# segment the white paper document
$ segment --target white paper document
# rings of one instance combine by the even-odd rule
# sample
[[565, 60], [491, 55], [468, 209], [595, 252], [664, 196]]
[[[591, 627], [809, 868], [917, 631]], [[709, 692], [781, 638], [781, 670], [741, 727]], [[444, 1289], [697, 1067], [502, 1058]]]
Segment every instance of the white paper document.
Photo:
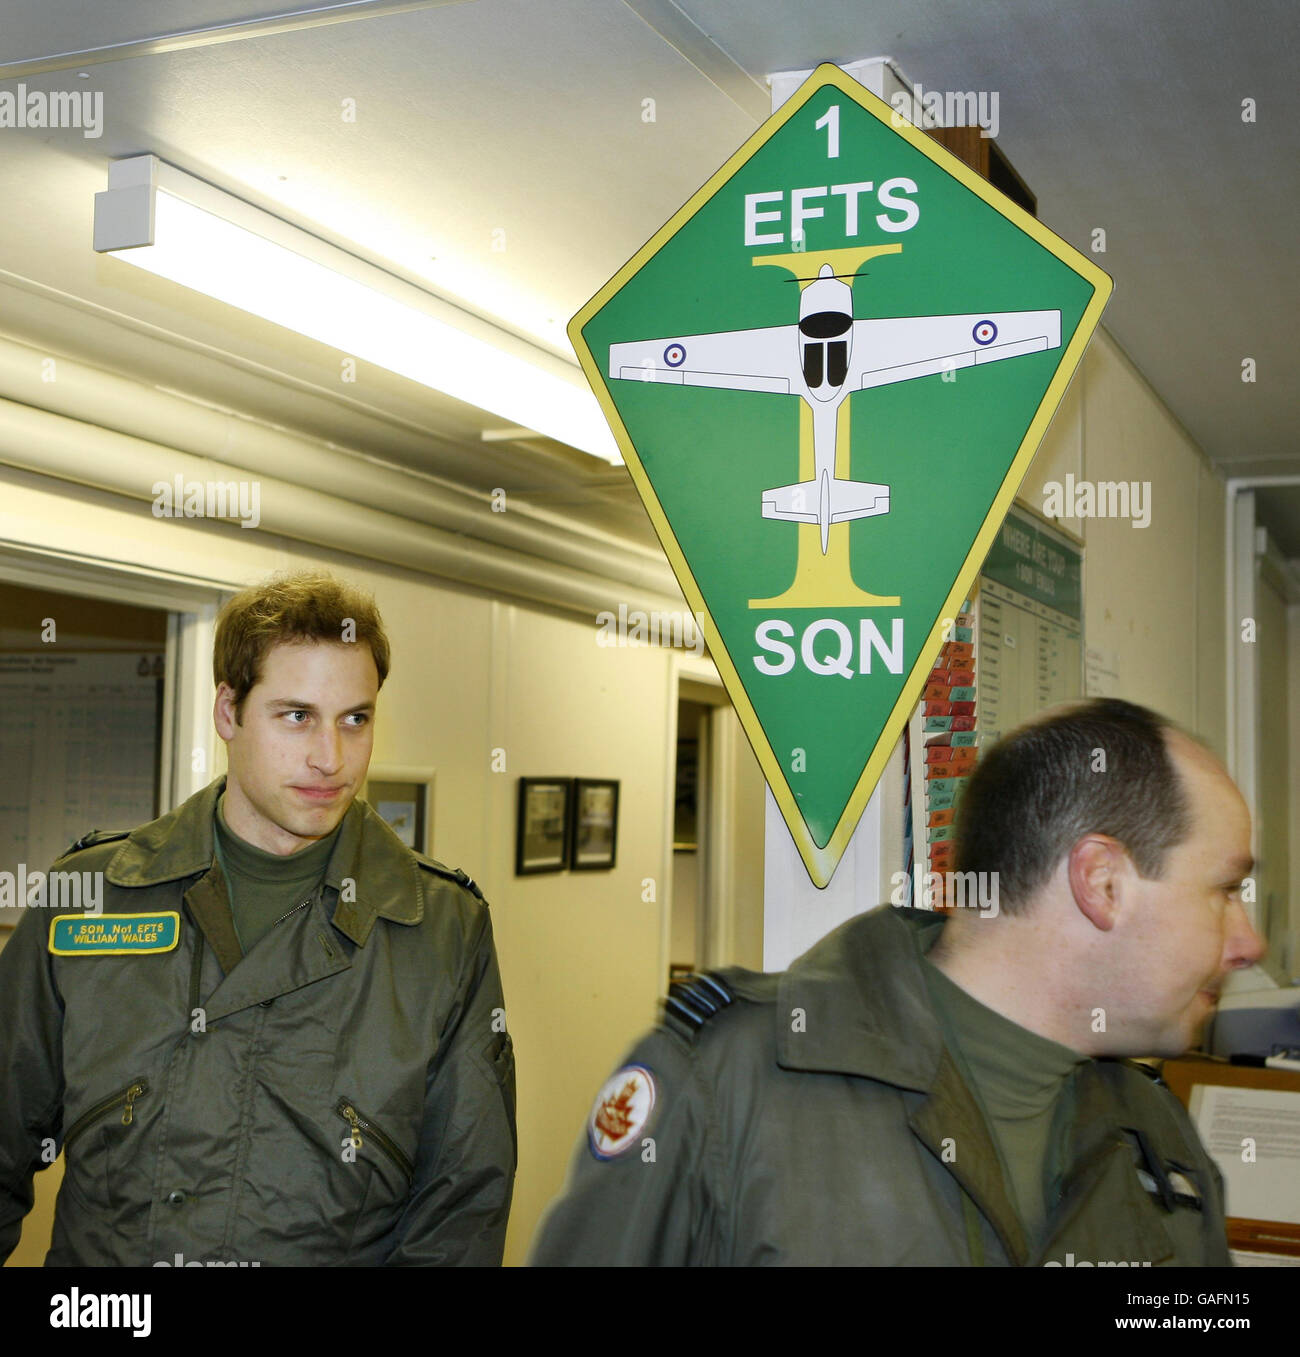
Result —
[[1228, 1086], [1196, 1084], [1192, 1087], [1189, 1109], [1200, 1136], [1224, 1176], [1227, 1214], [1234, 1217], [1300, 1224], [1300, 1092]]

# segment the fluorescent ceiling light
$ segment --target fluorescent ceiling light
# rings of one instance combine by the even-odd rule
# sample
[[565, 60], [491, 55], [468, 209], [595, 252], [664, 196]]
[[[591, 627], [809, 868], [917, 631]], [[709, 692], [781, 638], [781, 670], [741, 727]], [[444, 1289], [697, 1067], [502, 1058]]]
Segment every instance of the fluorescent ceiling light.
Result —
[[598, 405], [578, 367], [148, 155], [110, 163], [108, 192], [96, 194], [94, 248], [498, 416], [617, 465], [623, 461]]

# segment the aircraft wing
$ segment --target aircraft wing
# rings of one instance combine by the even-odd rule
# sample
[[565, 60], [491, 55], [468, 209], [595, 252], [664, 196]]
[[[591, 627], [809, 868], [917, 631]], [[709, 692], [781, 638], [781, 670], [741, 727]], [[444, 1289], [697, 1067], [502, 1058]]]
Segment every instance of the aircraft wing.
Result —
[[1060, 347], [1060, 311], [1054, 310], [917, 317], [861, 319], [854, 322], [852, 357], [848, 384], [853, 389], [865, 389]]
[[609, 375], [611, 379], [648, 381], [681, 385], [787, 394], [797, 394], [793, 383], [800, 369], [797, 325], [781, 326], [619, 343], [610, 346]]

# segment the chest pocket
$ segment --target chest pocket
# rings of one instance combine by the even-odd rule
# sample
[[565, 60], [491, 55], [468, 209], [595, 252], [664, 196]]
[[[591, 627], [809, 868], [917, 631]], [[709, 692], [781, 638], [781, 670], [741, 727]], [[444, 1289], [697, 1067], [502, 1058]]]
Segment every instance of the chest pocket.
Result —
[[1170, 1218], [1152, 1200], [1139, 1180], [1130, 1147], [1117, 1131], [1112, 1141], [1101, 1150], [1092, 1165], [1069, 1190], [1040, 1259], [1047, 1266], [1146, 1267], [1179, 1262], [1199, 1261], [1199, 1250], [1187, 1247], [1192, 1240], [1169, 1229]]
[[395, 1228], [409, 1194], [414, 1174], [413, 1162], [396, 1137], [357, 1107], [351, 1099], [345, 1096], [339, 1098], [335, 1106], [342, 1130], [342, 1161], [345, 1170], [365, 1182], [348, 1245], [348, 1255], [358, 1251], [364, 1253]]
[[127, 1182], [139, 1172], [140, 1151], [145, 1137], [144, 1115], [149, 1109], [150, 1082], [141, 1076], [96, 1101], [72, 1120], [64, 1137], [63, 1149], [66, 1161], [64, 1181], [67, 1192], [85, 1209], [112, 1217], [116, 1228], [128, 1233], [135, 1227], [144, 1228], [149, 1202], [147, 1187], [141, 1192], [139, 1182]]
[[1180, 1262], [1191, 1263], [1211, 1262], [1203, 1254], [1209, 1215], [1214, 1211], [1209, 1186], [1195, 1167], [1183, 1161], [1163, 1157], [1154, 1144], [1141, 1130], [1125, 1127], [1123, 1135], [1129, 1147], [1133, 1170], [1149, 1201], [1159, 1214], [1163, 1225], [1173, 1241]]

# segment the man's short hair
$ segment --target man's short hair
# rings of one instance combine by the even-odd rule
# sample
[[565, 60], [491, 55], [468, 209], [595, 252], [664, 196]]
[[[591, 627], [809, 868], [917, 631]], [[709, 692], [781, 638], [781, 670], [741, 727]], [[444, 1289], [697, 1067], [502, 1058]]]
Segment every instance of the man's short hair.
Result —
[[227, 683], [233, 690], [236, 721], [242, 723], [242, 708], [247, 695], [259, 680], [266, 654], [275, 644], [300, 642], [367, 643], [375, 663], [381, 689], [390, 668], [390, 648], [373, 596], [322, 571], [306, 571], [280, 576], [241, 590], [226, 603], [217, 618], [213, 659], [214, 683]]
[[1165, 742], [1165, 732], [1178, 728], [1151, 710], [1122, 700], [1106, 698], [1079, 703], [1022, 725], [980, 756], [956, 815], [956, 870], [995, 873], [1003, 910], [1016, 914], [1047, 881], [1076, 842], [1089, 833], [1104, 834], [1122, 843], [1142, 877], [1159, 878], [1167, 852], [1191, 832], [1191, 808]]

